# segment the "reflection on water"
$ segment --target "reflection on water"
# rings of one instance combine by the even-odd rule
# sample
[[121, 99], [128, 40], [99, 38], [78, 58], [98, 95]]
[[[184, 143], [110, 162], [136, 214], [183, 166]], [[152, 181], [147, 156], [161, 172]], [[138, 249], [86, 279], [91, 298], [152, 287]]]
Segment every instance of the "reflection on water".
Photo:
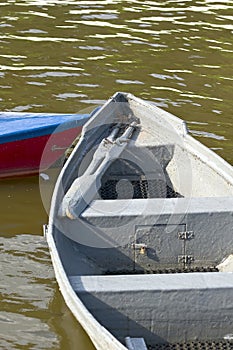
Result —
[[38, 177], [29, 177], [25, 179], [22, 178], [2, 181], [0, 181], [0, 201], [1, 205], [0, 218], [1, 225], [0, 230], [1, 234], [5, 236], [13, 234], [26, 233], [37, 234], [41, 234], [42, 230], [41, 228], [43, 223], [47, 222], [47, 216], [42, 204], [40, 197], [39, 185]]
[[46, 349], [54, 347], [58, 342], [58, 336], [49, 325], [48, 321], [54, 316], [48, 308], [54, 288], [55, 282], [53, 272], [50, 263], [47, 248], [42, 237], [30, 235], [20, 235], [9, 238], [1, 238], [0, 242], [1, 246], [1, 301], [2, 311], [0, 316], [1, 348], [19, 348], [24, 345], [26, 350], [30, 345], [34, 344], [34, 348], [41, 349]]
[[23, 234], [0, 239], [1, 255], [1, 275], [0, 273], [1, 297], [0, 330], [0, 349], [75, 349], [75, 341], [79, 336], [82, 340], [78, 349], [83, 350], [92, 347], [89, 340], [80, 327], [65, 307], [57, 288], [47, 246], [43, 237], [27, 234]]
[[[140, 97], [153, 101], [159, 106], [186, 120], [193, 135], [233, 164], [232, 108], [233, 46], [232, 1], [197, 0], [133, 1], [113, 0], [82, 1], [66, 0], [14, 0], [0, 2], [0, 111], [58, 112], [71, 113], [104, 101], [117, 91], [129, 91]], [[41, 197], [38, 177], [0, 181], [2, 267], [1, 272], [3, 311], [0, 315], [1, 340], [0, 345], [3, 349], [73, 349], [88, 350], [92, 347], [67, 309], [56, 287], [48, 253], [41, 236], [41, 227], [48, 219], [43, 203], [47, 209], [53, 183], [52, 178], [47, 182], [40, 178], [40, 182], [45, 189], [46, 196]]]

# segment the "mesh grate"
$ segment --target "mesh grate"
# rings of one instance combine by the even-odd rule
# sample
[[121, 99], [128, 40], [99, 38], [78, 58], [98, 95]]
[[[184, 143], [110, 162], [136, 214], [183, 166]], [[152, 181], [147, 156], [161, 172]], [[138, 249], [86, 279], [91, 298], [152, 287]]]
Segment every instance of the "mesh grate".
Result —
[[196, 341], [194, 342], [187, 343], [171, 344], [160, 344], [153, 346], [148, 346], [148, 350], [233, 350], [233, 342], [227, 341], [200, 341]]
[[183, 197], [182, 195], [175, 191], [171, 187], [167, 186], [167, 196], [165, 197], [170, 198], [179, 198]]
[[[149, 181], [141, 179], [139, 180], [134, 180], [130, 181], [131, 185], [127, 192], [127, 187], [126, 189], [123, 198], [131, 199], [131, 198], [135, 199], [146, 198], [176, 198], [183, 197], [179, 193], [175, 192], [172, 188], [168, 186], [164, 186], [164, 182], [160, 180], [151, 180]], [[118, 180], [111, 180], [106, 181], [101, 187], [99, 192], [102, 199], [118, 199], [117, 186]]]
[[139, 274], [169, 274], [182, 273], [207, 272], [219, 272], [219, 270], [215, 267], [192, 267], [194, 268], [188, 267], [190, 268], [169, 268], [152, 270], [148, 270], [139, 268], [140, 269], [134, 270], [129, 270], [123, 269], [125, 270], [110, 271], [108, 270], [104, 273], [107, 275], [112, 275]]
[[117, 199], [117, 195], [116, 188], [117, 180], [107, 180], [104, 185], [101, 186], [100, 191], [100, 195], [102, 199]]

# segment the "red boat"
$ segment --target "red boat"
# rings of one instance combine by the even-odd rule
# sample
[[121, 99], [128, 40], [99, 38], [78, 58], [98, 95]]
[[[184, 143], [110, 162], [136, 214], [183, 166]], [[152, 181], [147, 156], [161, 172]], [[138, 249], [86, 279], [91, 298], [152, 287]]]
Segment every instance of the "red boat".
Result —
[[24, 113], [4, 112], [0, 114], [0, 178], [5, 178], [15, 176], [22, 176], [35, 174], [47, 168], [56, 162], [64, 153], [81, 131], [82, 127], [89, 118], [91, 114], [62, 114]]

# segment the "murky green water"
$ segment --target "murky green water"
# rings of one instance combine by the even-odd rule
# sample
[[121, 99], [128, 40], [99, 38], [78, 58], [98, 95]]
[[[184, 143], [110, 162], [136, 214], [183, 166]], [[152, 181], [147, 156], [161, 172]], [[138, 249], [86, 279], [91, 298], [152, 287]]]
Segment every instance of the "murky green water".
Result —
[[[115, 91], [129, 91], [142, 98], [154, 101], [157, 105], [188, 121], [188, 125], [195, 136], [229, 162], [233, 164], [233, 8], [232, 0], [137, 1], [109, 0], [86, 1], [40, 0], [1, 0], [0, 5], [0, 111], [60, 112], [77, 112], [107, 100]], [[42, 237], [42, 224], [48, 221], [40, 195], [37, 177], [0, 181], [1, 280], [0, 349], [68, 349], [89, 350], [94, 349], [85, 334], [67, 309], [58, 291], [46, 245]], [[52, 187], [49, 181], [45, 186]]]

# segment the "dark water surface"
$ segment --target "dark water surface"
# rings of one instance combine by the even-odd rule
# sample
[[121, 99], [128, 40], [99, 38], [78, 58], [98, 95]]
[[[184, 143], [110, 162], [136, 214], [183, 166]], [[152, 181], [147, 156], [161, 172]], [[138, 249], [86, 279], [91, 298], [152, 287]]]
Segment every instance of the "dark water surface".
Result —
[[[88, 107], [101, 103], [117, 91], [129, 91], [142, 98], [154, 101], [157, 105], [186, 120], [194, 136], [233, 165], [233, 4], [232, 0], [137, 1], [109, 0], [88, 1], [38, 0], [1, 0], [0, 5], [0, 111], [58, 112], [67, 113], [79, 112]], [[42, 203], [38, 177], [0, 181], [1, 278], [0, 349], [68, 349], [89, 350], [93, 348], [86, 335], [67, 309], [58, 291], [50, 261], [48, 250], [42, 236], [42, 224], [47, 222], [47, 214]], [[51, 179], [42, 184], [42, 191], [48, 193], [52, 187]]]

